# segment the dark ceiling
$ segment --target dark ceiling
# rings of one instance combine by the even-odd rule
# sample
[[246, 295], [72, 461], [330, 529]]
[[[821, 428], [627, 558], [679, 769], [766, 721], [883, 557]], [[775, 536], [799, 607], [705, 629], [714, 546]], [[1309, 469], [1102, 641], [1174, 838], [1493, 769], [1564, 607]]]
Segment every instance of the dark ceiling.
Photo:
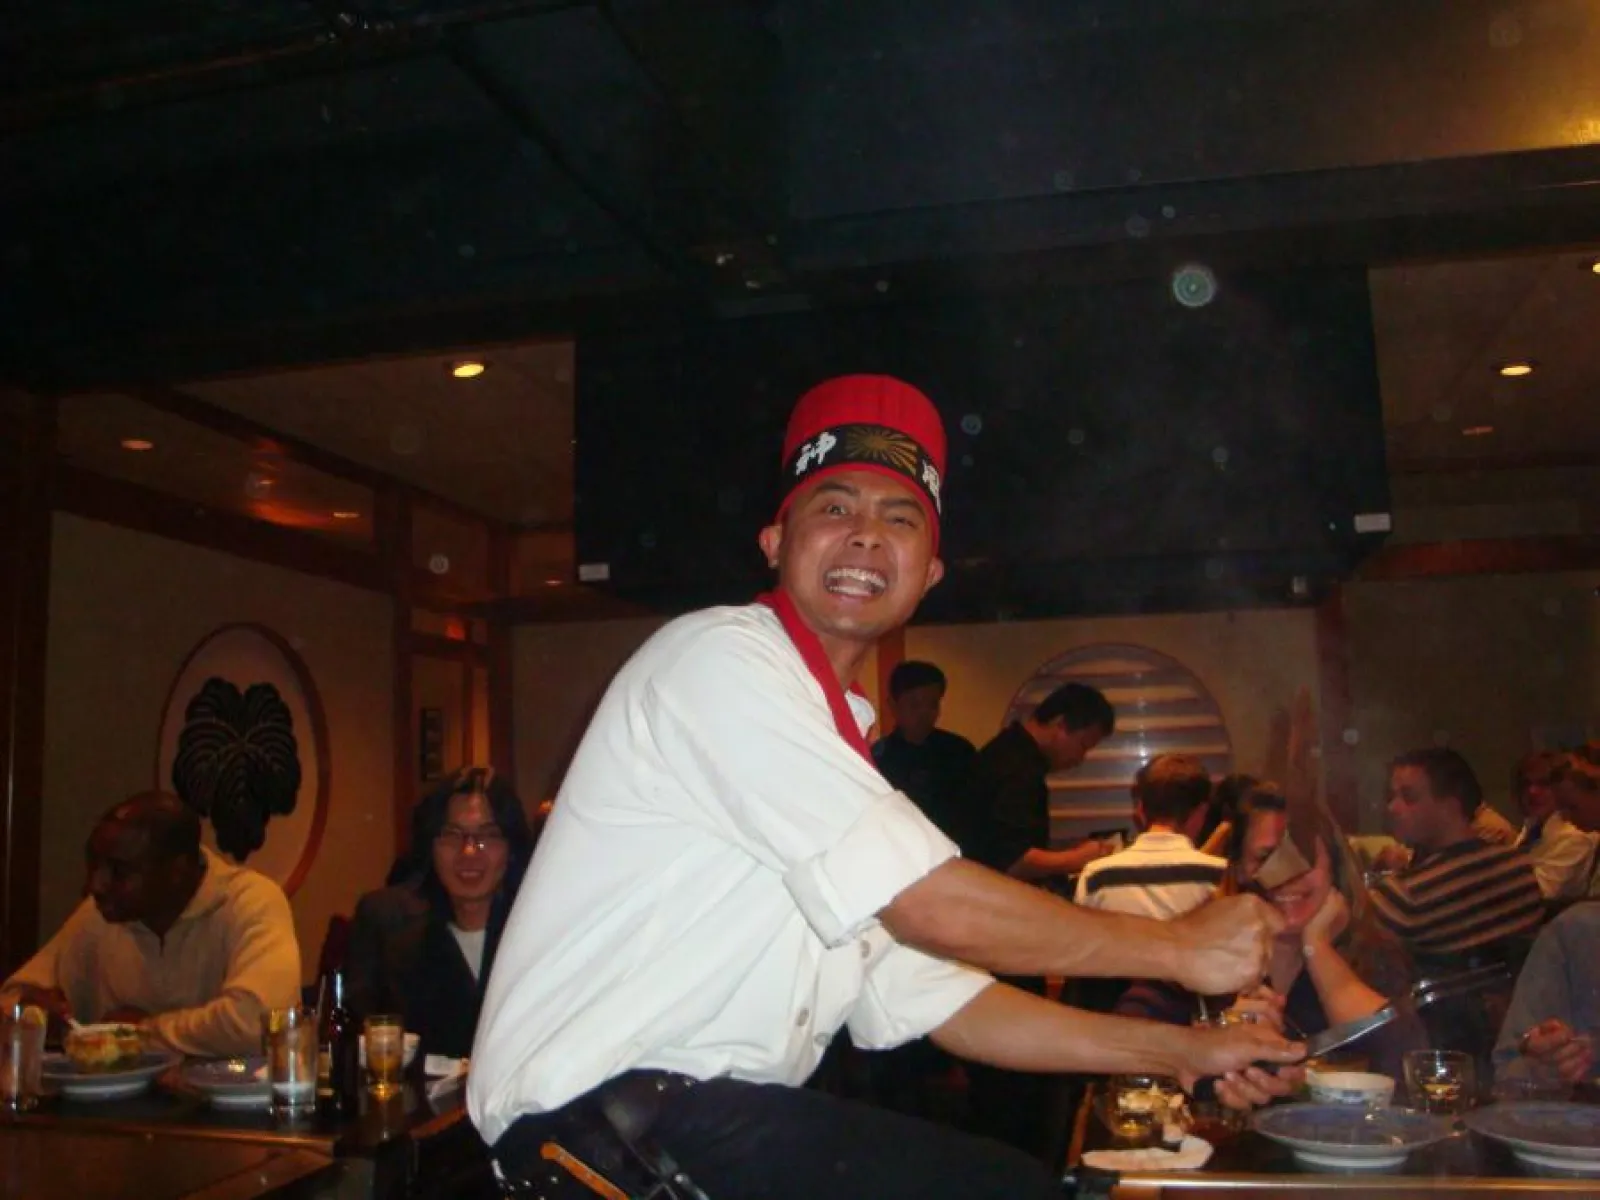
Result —
[[1079, 0], [614, 0], [610, 4], [493, 0], [58, 0], [12, 9], [0, 34], [0, 372], [37, 387], [98, 386], [560, 332], [667, 312], [718, 315], [890, 300], [933, 290], [1160, 273], [1195, 255], [1220, 266], [1399, 262], [1600, 240], [1600, 11], [1586, 0]]

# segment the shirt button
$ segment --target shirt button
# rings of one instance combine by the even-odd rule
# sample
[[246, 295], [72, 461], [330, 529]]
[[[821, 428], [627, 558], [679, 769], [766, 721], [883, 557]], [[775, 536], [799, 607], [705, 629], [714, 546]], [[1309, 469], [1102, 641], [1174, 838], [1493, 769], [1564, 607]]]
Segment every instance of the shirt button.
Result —
[[830, 1041], [829, 1035], [822, 1033], [818, 1033], [814, 1038], [815, 1044], [820, 1047], [827, 1047]]
[[871, 954], [871, 947], [868, 941], [864, 939], [859, 942], [861, 957], [865, 959], [869, 958]]
[[804, 1027], [810, 1020], [810, 1012], [808, 1008], [803, 1008], [797, 1013], [796, 1022], [797, 1027]]

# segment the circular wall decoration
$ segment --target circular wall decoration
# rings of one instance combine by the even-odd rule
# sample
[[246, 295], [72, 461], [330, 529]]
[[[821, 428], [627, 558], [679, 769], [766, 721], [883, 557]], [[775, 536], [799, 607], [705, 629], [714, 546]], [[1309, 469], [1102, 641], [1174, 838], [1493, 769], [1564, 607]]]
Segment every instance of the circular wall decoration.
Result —
[[1069, 651], [1046, 662], [1020, 687], [1007, 710], [1006, 724], [1026, 718], [1047, 695], [1066, 682], [1079, 682], [1099, 689], [1111, 703], [1116, 715], [1116, 732], [1097, 746], [1081, 767], [1049, 776], [1052, 834], [1057, 839], [1123, 826], [1131, 820], [1130, 786], [1137, 770], [1159, 753], [1184, 753], [1201, 761], [1215, 780], [1233, 770], [1231, 741], [1219, 706], [1199, 678], [1179, 661], [1143, 647], [1123, 644], [1096, 644]]
[[158, 744], [156, 787], [175, 793], [203, 817], [206, 844], [232, 862], [243, 863], [275, 880], [291, 895], [305, 878], [318, 851], [326, 819], [330, 772], [325, 715], [306, 665], [289, 643], [265, 626], [230, 623], [203, 638], [182, 663], [164, 705]]

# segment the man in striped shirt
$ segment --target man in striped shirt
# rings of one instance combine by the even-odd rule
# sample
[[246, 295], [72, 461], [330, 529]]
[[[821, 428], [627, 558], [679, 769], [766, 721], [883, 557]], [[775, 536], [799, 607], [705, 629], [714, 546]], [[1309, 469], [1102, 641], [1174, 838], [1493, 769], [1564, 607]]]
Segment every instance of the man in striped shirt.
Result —
[[1528, 856], [1519, 848], [1487, 844], [1472, 832], [1472, 816], [1482, 802], [1481, 785], [1461, 754], [1446, 748], [1428, 748], [1403, 754], [1392, 762], [1387, 810], [1394, 836], [1414, 851], [1407, 869], [1378, 883], [1371, 896], [1378, 916], [1402, 941], [1424, 971], [1465, 967], [1481, 960], [1518, 961], [1542, 920], [1543, 899]]

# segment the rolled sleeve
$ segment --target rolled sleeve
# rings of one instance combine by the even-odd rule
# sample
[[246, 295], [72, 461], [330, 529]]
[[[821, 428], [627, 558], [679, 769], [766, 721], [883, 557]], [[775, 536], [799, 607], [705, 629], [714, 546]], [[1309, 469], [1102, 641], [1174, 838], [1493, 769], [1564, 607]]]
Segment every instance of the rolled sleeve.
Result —
[[928, 821], [908, 798], [896, 791], [874, 801], [845, 833], [825, 850], [791, 867], [785, 875], [785, 884], [812, 929], [831, 948], [859, 935], [897, 894], [958, 853], [956, 845]]
[[862, 1049], [889, 1049], [935, 1031], [995, 981], [989, 974], [976, 968], [942, 959], [896, 942], [873, 968], [847, 1021], [853, 1043]]

